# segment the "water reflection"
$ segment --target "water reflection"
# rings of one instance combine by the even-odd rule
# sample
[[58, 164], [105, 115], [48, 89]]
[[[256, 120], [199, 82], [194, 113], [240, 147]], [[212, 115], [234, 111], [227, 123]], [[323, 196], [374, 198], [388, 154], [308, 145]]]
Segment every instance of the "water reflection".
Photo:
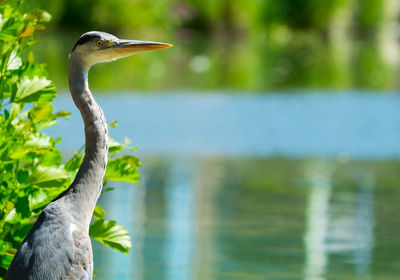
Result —
[[307, 210], [307, 229], [305, 235], [306, 256], [305, 275], [305, 279], [316, 280], [328, 279], [325, 276], [330, 254], [343, 255], [352, 255], [350, 262], [354, 267], [354, 276], [360, 277], [356, 279], [370, 279], [370, 265], [372, 256], [373, 236], [373, 226], [374, 222], [373, 213], [373, 181], [370, 170], [356, 171], [354, 182], [354, 190], [346, 188], [345, 190], [336, 187], [336, 191], [332, 186], [334, 167], [331, 162], [318, 160], [314, 161], [307, 165], [306, 176], [309, 181], [310, 190], [309, 199], [309, 204]]
[[[121, 125], [110, 133], [119, 140], [126, 135], [139, 147], [144, 165], [141, 184], [134, 186], [113, 183], [115, 191], [104, 194], [101, 200], [108, 212], [107, 216], [125, 225], [132, 234], [133, 246], [131, 253], [126, 256], [95, 245], [95, 259], [99, 279], [364, 279], [397, 279], [400, 265], [397, 261], [400, 257], [399, 213], [396, 207], [400, 202], [398, 170], [400, 166], [398, 159], [400, 154], [399, 106], [400, 98], [396, 95], [361, 94], [356, 93], [349, 95], [250, 95], [237, 97], [221, 94], [204, 96], [194, 95], [107, 96], [98, 99], [110, 120], [119, 119]], [[74, 150], [80, 147], [84, 135], [65, 133], [83, 124], [76, 112], [69, 121], [49, 131], [52, 135], [64, 137], [62, 150]], [[69, 96], [60, 96], [55, 105], [58, 111], [73, 107]], [[277, 153], [292, 159], [274, 157]]]
[[373, 193], [374, 181], [369, 173], [366, 172], [361, 174], [361, 175], [357, 189], [356, 196], [355, 233], [355, 249], [353, 254], [353, 258], [355, 266], [355, 274], [362, 279], [371, 279], [371, 268], [373, 241], [374, 238], [373, 233], [374, 220], [373, 211]]
[[195, 202], [195, 186], [193, 186], [192, 173], [192, 166], [186, 162], [180, 160], [171, 162], [167, 194], [167, 213], [166, 217], [167, 225], [167, 241], [165, 253], [165, 259], [167, 262], [167, 275], [166, 279], [177, 280], [192, 279], [192, 273], [191, 269], [193, 260], [193, 254], [195, 245], [194, 234], [196, 221], [194, 212], [196, 207]]
[[[374, 279], [378, 276], [388, 279], [396, 279], [399, 267], [397, 261], [400, 257], [397, 229], [391, 222], [400, 218], [395, 205], [399, 202], [400, 192], [394, 183], [400, 162], [341, 162], [333, 160], [290, 160], [278, 158], [254, 159], [194, 159], [148, 158], [143, 160], [142, 181], [139, 185], [132, 186], [115, 184], [116, 189], [103, 195], [100, 202], [108, 210], [107, 217], [116, 219], [128, 228], [133, 237], [133, 247], [130, 255], [124, 255], [95, 244], [95, 262], [99, 279], [322, 279]], [[390, 211], [390, 218], [384, 215]]]
[[326, 245], [329, 216], [329, 205], [332, 188], [331, 184], [332, 172], [332, 167], [329, 163], [318, 161], [319, 162], [312, 161], [308, 166], [307, 164], [306, 177], [309, 182], [310, 191], [308, 201], [308, 205], [306, 211], [307, 222], [305, 236], [306, 257], [305, 272], [305, 280], [322, 280], [326, 278], [322, 276], [325, 274], [328, 261], [328, 257]]

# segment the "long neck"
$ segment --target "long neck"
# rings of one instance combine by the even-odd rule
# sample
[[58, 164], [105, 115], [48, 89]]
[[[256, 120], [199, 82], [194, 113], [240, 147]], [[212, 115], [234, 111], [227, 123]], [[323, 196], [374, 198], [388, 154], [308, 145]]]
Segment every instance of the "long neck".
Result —
[[100, 194], [101, 190], [107, 162], [108, 148], [107, 126], [105, 118], [101, 109], [94, 99], [89, 89], [87, 77], [88, 77], [88, 67], [84, 67], [82, 64], [71, 59], [69, 67], [69, 85], [72, 97], [76, 105], [80, 111], [84, 122], [86, 143], [85, 141], [85, 153], [84, 158], [75, 179], [63, 197], [68, 201], [73, 215], [77, 220], [80, 223], [88, 229], [95, 205]]

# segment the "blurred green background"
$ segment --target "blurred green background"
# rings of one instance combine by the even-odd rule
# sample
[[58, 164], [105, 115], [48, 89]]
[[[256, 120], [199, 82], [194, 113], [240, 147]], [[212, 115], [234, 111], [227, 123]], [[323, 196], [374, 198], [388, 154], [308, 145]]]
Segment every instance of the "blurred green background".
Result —
[[61, 89], [67, 87], [66, 71], [68, 62], [67, 55], [81, 34], [91, 30], [107, 31], [123, 38], [170, 42], [176, 46], [166, 51], [138, 55], [133, 58], [95, 67], [91, 73], [92, 88], [104, 90], [125, 90], [153, 91], [182, 89], [205, 90], [232, 90], [261, 92], [301, 88], [346, 90], [351, 89], [373, 89], [396, 90], [399, 86], [397, 81], [399, 58], [397, 25], [400, 8], [400, 2], [395, 0], [332, 0], [328, 1], [310, 0], [191, 0], [187, 1], [173, 0], [60, 0], [56, 1], [39, 0], [27, 1], [24, 5], [38, 5], [53, 14], [53, 20], [45, 31], [37, 33], [41, 44], [36, 45], [37, 60], [47, 62], [50, 75]]
[[[109, 131], [118, 141], [128, 137], [139, 147], [138, 153], [143, 162], [140, 185], [132, 187], [116, 187], [114, 191], [101, 196], [99, 203], [105, 207], [109, 218], [118, 220], [128, 228], [133, 238], [133, 251], [127, 256], [94, 245], [95, 266], [99, 271], [97, 279], [217, 279], [279, 279], [320, 280], [333, 279], [398, 280], [400, 268], [399, 217], [400, 97], [397, 93], [400, 56], [398, 41], [400, 6], [399, 0], [148, 0], [38, 0], [24, 2], [25, 9], [38, 4], [53, 15], [53, 21], [36, 35], [40, 42], [34, 46], [36, 60], [47, 64], [50, 75], [62, 93], [67, 92], [68, 54], [81, 34], [93, 30], [109, 32], [121, 38], [160, 41], [174, 44], [173, 48], [156, 52], [142, 53], [130, 58], [96, 66], [90, 71], [90, 84], [109, 121], [119, 119], [119, 126]], [[80, 117], [66, 93], [56, 99], [54, 108], [73, 111], [70, 121], [62, 121], [50, 134], [65, 139], [58, 145], [70, 154], [82, 145], [84, 136]]]

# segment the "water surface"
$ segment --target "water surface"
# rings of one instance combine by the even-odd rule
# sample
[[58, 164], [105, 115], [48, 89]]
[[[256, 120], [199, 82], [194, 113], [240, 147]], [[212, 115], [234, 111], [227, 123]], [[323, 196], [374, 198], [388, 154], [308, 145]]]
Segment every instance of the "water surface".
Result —
[[203, 159], [179, 160], [171, 158], [158, 159], [144, 158], [145, 166], [142, 171], [142, 182], [138, 185], [111, 184], [118, 186], [115, 190], [102, 196], [100, 203], [108, 211], [107, 217], [116, 219], [128, 228], [133, 238], [133, 249], [127, 257], [95, 243], [95, 264], [99, 271], [98, 279], [359, 279], [398, 279], [400, 271], [400, 260], [399, 211], [400, 195], [398, 171], [400, 167], [400, 162], [344, 162], [317, 159], [289, 160], [280, 158], [258, 159], [251, 158], [229, 159]]
[[[357, 92], [345, 94], [326, 93], [322, 95], [316, 93], [292, 95], [227, 95], [223, 94], [189, 95], [178, 94], [138, 95], [110, 95], [97, 97], [109, 121], [119, 119], [119, 127], [110, 130], [111, 136], [120, 140], [127, 135], [138, 148], [143, 163], [140, 185], [109, 182], [116, 190], [103, 194], [99, 202], [107, 210], [107, 218], [114, 219], [128, 228], [134, 244], [128, 256], [94, 243], [95, 267], [98, 271], [96, 278], [101, 279], [287, 279], [323, 280], [334, 279], [398, 279], [400, 272], [400, 211], [400, 174], [400, 96], [392, 94]], [[60, 96], [56, 103], [56, 109], [71, 109], [74, 113], [70, 121], [63, 121], [59, 127], [49, 130], [50, 134], [65, 137], [60, 147], [69, 153], [79, 148], [83, 142], [82, 124], [69, 96]]]
[[[261, 95], [251, 94], [232, 95], [219, 93], [189, 94], [167, 92], [160, 94], [139, 95], [113, 94], [96, 96], [107, 117], [108, 122], [118, 120], [118, 127], [110, 130], [111, 136], [121, 141], [126, 137], [132, 140], [132, 145], [139, 146], [139, 155], [164, 156], [228, 156], [241, 157], [246, 156], [267, 157], [276, 155], [290, 157], [333, 157], [342, 156], [358, 159], [377, 159], [400, 158], [400, 95], [396, 94], [364, 92], [350, 92], [346, 93], [324, 92]], [[60, 145], [61, 150], [76, 150], [83, 144], [83, 125], [78, 112], [68, 93], [60, 96], [56, 99], [56, 109], [67, 109], [74, 112], [70, 121], [61, 120], [61, 124], [48, 131], [52, 134], [64, 137], [64, 141]]]

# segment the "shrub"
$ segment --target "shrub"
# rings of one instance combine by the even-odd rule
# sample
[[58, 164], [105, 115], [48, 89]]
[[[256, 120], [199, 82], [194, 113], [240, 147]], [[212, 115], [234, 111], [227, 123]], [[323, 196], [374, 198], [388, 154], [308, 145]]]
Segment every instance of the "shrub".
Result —
[[[61, 139], [55, 139], [43, 133], [42, 129], [57, 125], [57, 118], [66, 118], [71, 113], [64, 111], [54, 112], [51, 102], [56, 97], [57, 91], [55, 86], [49, 78], [44, 66], [35, 63], [33, 54], [29, 49], [35, 42], [33, 35], [38, 30], [44, 29], [43, 23], [49, 21], [51, 17], [46, 11], [37, 9], [26, 13], [20, 13], [17, 3], [14, 6], [2, 3], [0, 7], [0, 48], [1, 52], [0, 63], [0, 279], [4, 276], [18, 247], [31, 228], [43, 208], [61, 192], [69, 186], [75, 176], [83, 157], [82, 151], [75, 154], [72, 158], [65, 162], [56, 146]], [[104, 220], [105, 210], [96, 205], [94, 216], [95, 222], [91, 226], [89, 235], [103, 244], [125, 253], [129, 251], [131, 241], [128, 232], [114, 221]], [[139, 176], [137, 169], [141, 162], [134, 156], [128, 155], [118, 156], [125, 146], [115, 141], [110, 138], [110, 157], [105, 178], [105, 184], [107, 179], [131, 182], [138, 182]]]

